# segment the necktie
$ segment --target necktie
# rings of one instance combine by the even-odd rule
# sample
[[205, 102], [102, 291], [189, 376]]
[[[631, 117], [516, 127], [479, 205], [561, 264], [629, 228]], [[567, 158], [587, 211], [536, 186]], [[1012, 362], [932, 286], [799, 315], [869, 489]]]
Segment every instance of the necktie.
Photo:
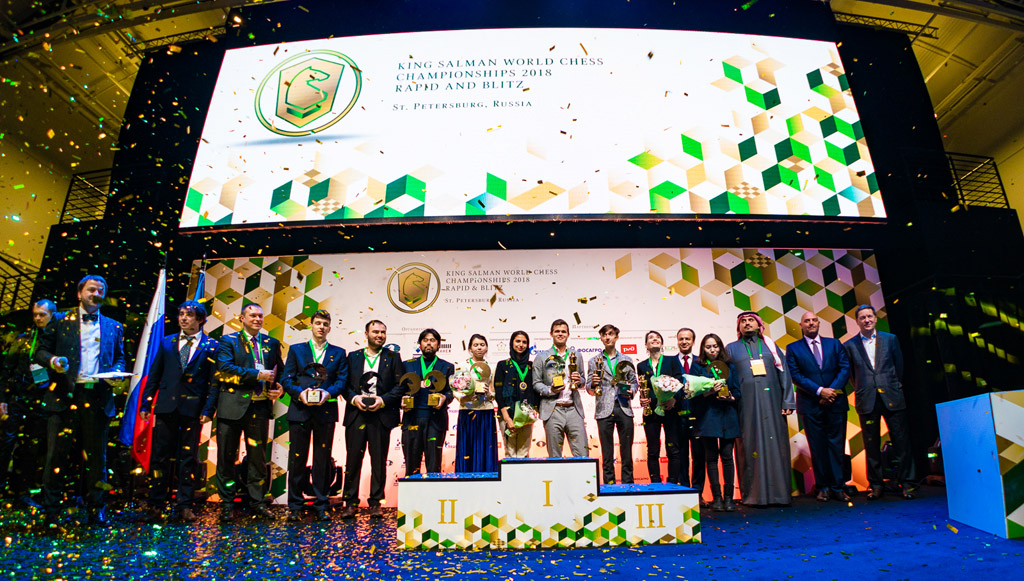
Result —
[[684, 355], [684, 363], [683, 367], [684, 369], [684, 373], [688, 374], [690, 370], [689, 357], [691, 356], [687, 355]]
[[823, 360], [819, 345], [819, 341], [816, 339], [812, 341], [813, 349], [813, 354], [819, 368], [822, 368], [822, 364]]
[[84, 321], [97, 322], [98, 320], [98, 314], [96, 313], [88, 314], [90, 313], [86, 313], [82, 315], [82, 320]]
[[185, 345], [180, 348], [179, 353], [179, 359], [182, 370], [185, 368], [188, 362], [192, 343], [194, 337], [188, 336], [190, 337], [186, 337], [186, 341]]

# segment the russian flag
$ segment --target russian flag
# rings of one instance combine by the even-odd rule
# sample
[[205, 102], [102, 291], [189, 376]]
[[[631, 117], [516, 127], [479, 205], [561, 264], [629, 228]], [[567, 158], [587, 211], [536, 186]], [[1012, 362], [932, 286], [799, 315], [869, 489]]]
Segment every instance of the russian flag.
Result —
[[120, 427], [119, 440], [131, 448], [132, 456], [141, 464], [144, 471], [149, 471], [152, 448], [152, 435], [154, 415], [150, 414], [148, 421], [142, 421], [139, 417], [142, 393], [149, 378], [150, 371], [159, 352], [160, 343], [164, 335], [165, 323], [166, 270], [161, 269], [156, 290], [149, 311], [146, 324], [140, 339], [123, 420]]

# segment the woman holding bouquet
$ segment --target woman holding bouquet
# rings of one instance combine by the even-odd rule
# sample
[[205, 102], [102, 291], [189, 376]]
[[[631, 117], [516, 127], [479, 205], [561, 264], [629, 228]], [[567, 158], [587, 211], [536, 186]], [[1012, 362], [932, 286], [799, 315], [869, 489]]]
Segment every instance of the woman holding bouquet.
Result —
[[[661, 483], [660, 461], [661, 433], [664, 429], [666, 454], [668, 461], [667, 483], [690, 485], [688, 480], [689, 468], [682, 469], [682, 457], [680, 445], [682, 431], [681, 414], [688, 409], [684, 393], [681, 389], [677, 396], [660, 405], [665, 415], [656, 415], [655, 410], [659, 403], [657, 398], [648, 393], [646, 398], [641, 392], [640, 402], [643, 409], [643, 423], [647, 444], [647, 464], [651, 483]], [[657, 331], [652, 330], [646, 334], [645, 345], [650, 357], [637, 365], [637, 373], [646, 380], [646, 384], [651, 390], [651, 378], [664, 375], [683, 381], [682, 368], [677, 358], [663, 356], [663, 336]]]
[[[711, 509], [715, 511], [736, 511], [733, 497], [735, 478], [734, 449], [735, 440], [740, 436], [739, 410], [740, 387], [737, 374], [720, 337], [715, 334], [708, 334], [701, 341], [699, 357], [690, 372], [718, 380], [724, 379], [729, 395], [714, 389], [689, 401], [696, 420], [697, 434], [705, 447], [708, 479], [713, 497]], [[719, 457], [721, 462], [724, 479], [724, 490], [719, 481]], [[722, 369], [728, 370], [723, 374]]]
[[[500, 362], [495, 370], [494, 379], [495, 396], [499, 412], [499, 426], [504, 437], [505, 451], [505, 458], [528, 458], [532, 442], [533, 423], [530, 416], [535, 420], [539, 409], [539, 393], [533, 389], [532, 367], [529, 356], [530, 338], [525, 331], [517, 331], [512, 334], [510, 341], [510, 358]], [[518, 416], [519, 427], [515, 424]]]
[[492, 375], [485, 361], [488, 350], [488, 344], [486, 338], [479, 334], [473, 334], [470, 339], [469, 348], [471, 356], [467, 363], [468, 368], [461, 376], [453, 379], [453, 389], [460, 400], [460, 409], [457, 424], [456, 457], [455, 471], [460, 473], [467, 472], [497, 472], [497, 437], [495, 429], [494, 400], [494, 390], [492, 386]]

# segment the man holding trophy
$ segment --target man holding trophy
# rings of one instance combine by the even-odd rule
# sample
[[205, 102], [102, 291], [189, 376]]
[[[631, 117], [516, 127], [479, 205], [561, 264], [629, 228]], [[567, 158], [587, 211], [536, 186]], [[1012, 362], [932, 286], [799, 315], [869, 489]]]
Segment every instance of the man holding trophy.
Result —
[[603, 484], [612, 484], [616, 483], [614, 463], [614, 431], [618, 432], [621, 463], [621, 483], [633, 484], [633, 470], [632, 447], [634, 434], [633, 415], [630, 402], [638, 389], [636, 370], [630, 357], [619, 352], [616, 347], [620, 329], [608, 323], [599, 329], [600, 339], [604, 347], [603, 352], [590, 359], [587, 365], [588, 375], [591, 379], [587, 386], [587, 392], [596, 397], [595, 416], [597, 421], [602, 455]]
[[335, 426], [338, 420], [338, 407], [336, 399], [346, 385], [348, 373], [348, 360], [344, 349], [327, 343], [327, 337], [331, 328], [331, 316], [327, 311], [319, 310], [311, 317], [312, 340], [291, 345], [285, 365], [282, 384], [291, 397], [286, 417], [289, 422], [288, 494], [289, 520], [299, 520], [304, 502], [303, 487], [312, 436], [313, 456], [310, 475], [315, 500], [314, 507], [318, 521], [330, 520], [327, 514], [329, 489], [334, 476], [331, 463]]
[[582, 402], [578, 390], [583, 385], [575, 350], [566, 346], [569, 334], [568, 322], [558, 318], [551, 325], [550, 332], [553, 343], [553, 348], [538, 353], [533, 362], [533, 387], [541, 395], [540, 416], [544, 426], [549, 457], [562, 457], [563, 440], [568, 436], [571, 453], [575, 457], [587, 457], [587, 440]]
[[427, 473], [441, 473], [441, 457], [448, 425], [447, 406], [455, 399], [450, 384], [455, 365], [436, 357], [442, 338], [437, 330], [429, 328], [421, 332], [418, 339], [421, 356], [404, 362], [405, 373], [399, 382], [408, 388], [407, 394], [403, 397], [402, 442], [406, 465], [406, 476], [419, 473], [425, 455]]
[[371, 518], [383, 518], [380, 506], [385, 496], [386, 466], [391, 430], [399, 424], [399, 408], [403, 390], [400, 380], [403, 367], [398, 355], [385, 347], [387, 326], [379, 320], [372, 320], [365, 325], [366, 348], [350, 353], [348, 360], [349, 377], [344, 394], [346, 402], [344, 421], [346, 449], [346, 465], [343, 494], [344, 507], [341, 513], [343, 520], [355, 517], [359, 499], [360, 476], [365, 454], [369, 448], [371, 475], [368, 503]]

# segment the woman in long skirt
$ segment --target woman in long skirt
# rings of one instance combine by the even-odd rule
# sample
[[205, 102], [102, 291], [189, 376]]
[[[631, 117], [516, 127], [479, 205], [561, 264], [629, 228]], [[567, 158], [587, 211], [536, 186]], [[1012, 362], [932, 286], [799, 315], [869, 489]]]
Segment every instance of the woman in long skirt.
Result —
[[497, 472], [497, 436], [495, 424], [494, 390], [492, 386], [492, 375], [485, 361], [488, 350], [487, 338], [475, 333], [470, 339], [469, 346], [471, 357], [468, 362], [469, 368], [467, 372], [473, 389], [465, 396], [460, 398], [460, 408], [457, 425], [455, 472], [472, 472]]

